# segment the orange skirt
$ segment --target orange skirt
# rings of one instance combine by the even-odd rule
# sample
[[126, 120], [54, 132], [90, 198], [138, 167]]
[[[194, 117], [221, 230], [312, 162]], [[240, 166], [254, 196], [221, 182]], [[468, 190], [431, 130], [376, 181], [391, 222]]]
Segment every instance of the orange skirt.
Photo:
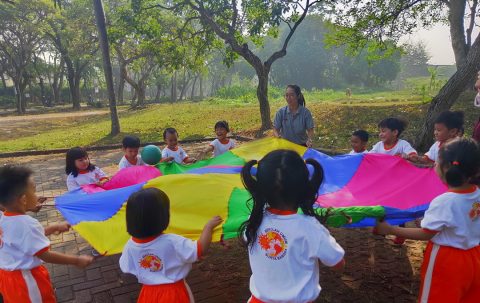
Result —
[[143, 285], [137, 302], [142, 303], [154, 303], [158, 302], [173, 303], [190, 303], [190, 296], [187, 287], [186, 283], [183, 279], [174, 283], [167, 284], [151, 285]]
[[4, 303], [34, 303], [38, 302], [47, 303], [55, 303], [56, 301], [54, 291], [50, 279], [48, 271], [44, 266], [39, 266], [30, 270], [20, 270], [10, 271], [0, 270], [0, 292], [3, 297]]
[[480, 245], [468, 250], [464, 250], [446, 246], [439, 245], [429, 242], [426, 249], [423, 263], [421, 269], [421, 281], [420, 292], [418, 302], [423, 303], [476, 303], [480, 302]]

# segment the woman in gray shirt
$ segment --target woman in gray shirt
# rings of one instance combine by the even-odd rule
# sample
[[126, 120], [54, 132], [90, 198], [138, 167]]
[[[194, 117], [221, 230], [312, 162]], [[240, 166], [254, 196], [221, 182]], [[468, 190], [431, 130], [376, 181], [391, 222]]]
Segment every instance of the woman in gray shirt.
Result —
[[280, 108], [275, 115], [274, 123], [274, 136], [283, 138], [294, 143], [310, 147], [312, 146], [312, 140], [314, 133], [314, 122], [310, 111], [305, 106], [305, 100], [303, 95], [299, 86], [295, 85], [288, 85], [285, 94], [285, 98], [287, 102], [287, 106]]

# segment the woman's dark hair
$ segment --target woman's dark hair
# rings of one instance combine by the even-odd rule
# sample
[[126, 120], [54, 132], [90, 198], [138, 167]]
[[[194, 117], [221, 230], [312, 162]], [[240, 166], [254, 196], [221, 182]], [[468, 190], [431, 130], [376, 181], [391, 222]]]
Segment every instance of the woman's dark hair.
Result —
[[[312, 159], [303, 160], [296, 152], [289, 150], [276, 150], [267, 154], [264, 158], [259, 161], [253, 160], [245, 164], [241, 172], [242, 181], [245, 187], [251, 193], [253, 204], [249, 219], [242, 224], [239, 231], [241, 236], [245, 232], [246, 240], [245, 244], [249, 246], [256, 242], [257, 234], [257, 230], [261, 225], [266, 205], [273, 208], [285, 208], [296, 209], [300, 208], [305, 215], [311, 216], [321, 221], [321, 217], [314, 211], [313, 206], [317, 197], [318, 190], [323, 180], [323, 168], [318, 162]], [[306, 163], [312, 165], [314, 169], [313, 174], [311, 179], [309, 179], [309, 172]], [[251, 170], [256, 163], [258, 165], [256, 177], [252, 177]]]
[[[79, 172], [75, 165], [76, 160], [84, 157], [88, 157], [88, 153], [87, 152], [84, 148], [78, 147], [74, 147], [67, 151], [66, 158], [66, 167], [65, 171], [67, 175], [71, 174], [75, 177], [77, 177]], [[88, 167], [87, 168], [88, 171], [92, 171], [95, 169], [95, 165], [90, 162]]]
[[166, 128], [163, 133], [163, 138], [165, 141], [167, 134], [175, 134], [178, 138], [178, 133], [175, 128], [174, 128], [168, 127], [170, 128]]
[[301, 91], [301, 88], [297, 85], [289, 84], [291, 85], [287, 85], [287, 88], [289, 88], [293, 89], [297, 97], [298, 103], [300, 105], [306, 107], [306, 104], [305, 99]]
[[22, 166], [7, 165], [0, 167], [0, 205], [8, 206], [14, 202], [17, 198], [21, 196], [27, 192], [28, 182], [29, 177], [33, 174], [32, 169]]
[[464, 113], [461, 111], [444, 111], [438, 116], [434, 123], [437, 124], [443, 124], [450, 130], [455, 128], [459, 130], [463, 129], [464, 121]]
[[369, 138], [369, 133], [367, 131], [363, 130], [357, 130], [352, 133], [352, 136], [356, 136], [357, 137], [363, 142], [368, 142]]
[[216, 122], [215, 127], [214, 125], [214, 130], [216, 130], [218, 128], [222, 128], [226, 129], [227, 132], [230, 132], [228, 122], [224, 120]]
[[400, 136], [406, 128], [408, 124], [405, 120], [399, 118], [393, 117], [389, 117], [379, 122], [378, 127], [381, 128], [387, 128], [393, 131], [396, 130], [398, 131], [398, 136], [396, 137], [400, 137]]
[[126, 218], [127, 232], [132, 236], [136, 238], [145, 238], [157, 235], [164, 231], [169, 226], [170, 210], [170, 202], [168, 196], [162, 191], [156, 188], [147, 188], [134, 193], [128, 198], [126, 208]]
[[439, 164], [445, 175], [445, 179], [448, 185], [452, 187], [458, 187], [471, 180], [472, 178], [477, 177], [480, 171], [480, 149], [478, 143], [471, 139], [460, 138], [462, 139], [457, 139], [443, 146], [439, 152]]
[[123, 148], [139, 148], [141, 144], [141, 143], [139, 138], [135, 136], [125, 136], [122, 141], [122, 144]]

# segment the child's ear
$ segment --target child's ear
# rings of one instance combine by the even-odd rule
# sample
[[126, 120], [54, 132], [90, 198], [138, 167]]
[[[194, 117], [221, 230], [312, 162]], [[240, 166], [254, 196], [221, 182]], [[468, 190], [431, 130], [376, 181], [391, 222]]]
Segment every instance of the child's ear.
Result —
[[399, 131], [397, 130], [393, 130], [392, 134], [393, 133], [396, 137], [398, 137]]

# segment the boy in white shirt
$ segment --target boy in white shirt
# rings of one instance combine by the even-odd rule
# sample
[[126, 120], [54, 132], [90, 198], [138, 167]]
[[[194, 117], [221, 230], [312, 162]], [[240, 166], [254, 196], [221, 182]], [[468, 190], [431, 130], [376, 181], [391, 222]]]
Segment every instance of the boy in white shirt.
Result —
[[0, 203], [5, 210], [0, 219], [0, 292], [6, 302], [55, 302], [55, 294], [46, 268], [42, 265], [42, 261], [57, 264], [70, 264], [82, 268], [86, 267], [94, 260], [92, 256], [80, 256], [68, 255], [50, 250], [50, 242], [47, 236], [54, 233], [68, 231], [70, 226], [66, 222], [54, 224], [43, 228], [39, 221], [25, 214], [27, 210], [35, 209], [39, 200], [35, 193], [35, 186], [31, 170], [25, 167], [7, 165], [0, 168]]
[[122, 158], [119, 163], [119, 170], [128, 167], [137, 166], [141, 166], [146, 165], [139, 154], [140, 143], [140, 139], [135, 136], [125, 136], [122, 141], [122, 147], [124, 154]]
[[414, 158], [417, 154], [416, 150], [406, 141], [399, 138], [405, 129], [407, 124], [404, 120], [397, 118], [391, 117], [383, 120], [378, 124], [379, 130], [379, 137], [381, 141], [375, 144], [370, 152], [371, 153], [375, 153], [386, 154], [394, 156], [400, 156], [406, 159]]
[[227, 138], [227, 136], [230, 131], [229, 126], [227, 121], [219, 121], [215, 124], [214, 128], [217, 138], [209, 144], [207, 148], [201, 152], [198, 158], [201, 159], [207, 154], [213, 152], [214, 157], [218, 156], [234, 148], [235, 148], [235, 141], [231, 139]]
[[364, 130], [355, 130], [357, 131], [353, 132], [350, 140], [352, 151], [348, 154], [361, 154], [366, 153], [368, 152], [366, 147], [367, 147], [369, 136], [368, 132]]
[[197, 162], [195, 158], [189, 158], [187, 153], [183, 149], [183, 148], [178, 145], [178, 132], [173, 128], [168, 128], [164, 130], [163, 135], [164, 140], [167, 146], [163, 149], [161, 162], [175, 162], [181, 164], [188, 164]]

